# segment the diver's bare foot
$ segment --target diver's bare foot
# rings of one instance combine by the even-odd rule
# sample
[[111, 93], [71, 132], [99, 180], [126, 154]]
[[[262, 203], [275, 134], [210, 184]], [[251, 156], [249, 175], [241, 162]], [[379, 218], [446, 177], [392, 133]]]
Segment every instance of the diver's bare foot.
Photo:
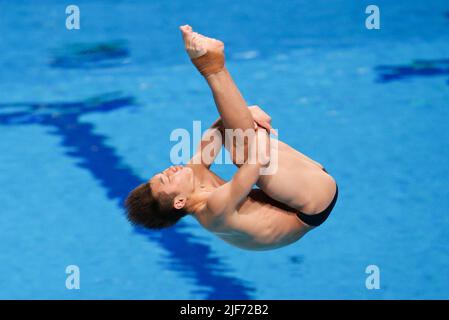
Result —
[[191, 27], [186, 25], [180, 27], [183, 37], [185, 45], [185, 48], [192, 62], [200, 73], [206, 78], [213, 74], [219, 73], [224, 70], [225, 59], [224, 56], [224, 45], [221, 41], [201, 35], [193, 31]]
[[224, 43], [222, 41], [204, 36], [193, 31], [189, 25], [185, 25], [180, 27], [183, 37], [186, 51], [191, 59], [195, 59], [204, 55], [208, 52], [212, 52], [216, 53], [223, 54], [224, 47]]

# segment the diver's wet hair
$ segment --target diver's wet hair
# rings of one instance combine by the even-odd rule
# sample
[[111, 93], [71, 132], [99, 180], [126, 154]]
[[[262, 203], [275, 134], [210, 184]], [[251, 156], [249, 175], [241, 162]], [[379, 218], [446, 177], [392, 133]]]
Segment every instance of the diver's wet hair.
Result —
[[157, 198], [153, 196], [150, 184], [148, 182], [140, 185], [128, 194], [125, 204], [127, 212], [127, 218], [132, 224], [141, 226], [152, 229], [159, 229], [171, 226], [178, 222], [183, 217], [188, 214], [185, 209], [175, 209], [173, 206], [173, 201], [176, 195], [171, 195], [161, 192]]

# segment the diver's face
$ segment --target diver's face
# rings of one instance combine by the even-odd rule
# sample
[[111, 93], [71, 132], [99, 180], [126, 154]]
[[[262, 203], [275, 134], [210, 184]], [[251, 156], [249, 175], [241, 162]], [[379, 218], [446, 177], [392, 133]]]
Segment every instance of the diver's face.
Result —
[[164, 192], [168, 194], [181, 194], [187, 196], [191, 194], [194, 190], [194, 180], [193, 171], [190, 167], [178, 166], [172, 166], [159, 173], [153, 176], [150, 180], [151, 186], [153, 193], [157, 196], [160, 192]]

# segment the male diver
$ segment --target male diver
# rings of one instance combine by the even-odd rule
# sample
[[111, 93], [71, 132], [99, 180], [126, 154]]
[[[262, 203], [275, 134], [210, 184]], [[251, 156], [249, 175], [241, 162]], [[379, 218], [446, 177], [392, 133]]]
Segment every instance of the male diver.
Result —
[[[211, 89], [220, 117], [203, 137], [197, 151], [186, 166], [173, 166], [155, 175], [148, 181], [131, 191], [125, 203], [129, 220], [134, 224], [154, 229], [172, 226], [183, 217], [190, 214], [205, 228], [227, 242], [242, 249], [255, 250], [266, 250], [278, 248], [295, 242], [309, 231], [323, 223], [327, 218], [335, 205], [338, 195], [338, 188], [335, 181], [320, 164], [279, 140], [275, 144], [269, 133], [271, 129], [271, 118], [257, 106], [248, 107], [225, 66], [224, 45], [221, 41], [206, 37], [193, 31], [189, 25], [180, 26], [187, 53], [192, 62], [203, 76]], [[234, 163], [238, 166], [238, 170], [230, 181], [224, 181], [210, 170], [211, 165], [226, 139], [228, 131], [245, 132], [252, 130], [257, 133], [242, 140], [226, 144]], [[260, 174], [276, 160], [276, 170], [268, 174]], [[217, 139], [213, 132], [220, 132], [225, 139]], [[244, 147], [244, 155], [239, 155], [237, 151], [239, 147]]]

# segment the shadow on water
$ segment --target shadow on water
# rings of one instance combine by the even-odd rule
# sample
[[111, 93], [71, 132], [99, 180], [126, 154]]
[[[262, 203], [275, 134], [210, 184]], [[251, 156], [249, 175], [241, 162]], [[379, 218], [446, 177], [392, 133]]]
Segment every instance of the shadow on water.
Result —
[[54, 50], [53, 55], [50, 61], [50, 66], [55, 68], [74, 69], [82, 69], [101, 68], [116, 67], [126, 64], [130, 55], [127, 42], [123, 40], [115, 40], [115, 41], [88, 43], [74, 43]]
[[290, 262], [294, 264], [303, 264], [303, 263], [305, 259], [304, 255], [294, 255], [296, 256], [291, 256], [290, 258]]
[[[129, 191], [142, 182], [124, 163], [111, 147], [106, 145], [104, 136], [94, 133], [94, 125], [80, 121], [80, 117], [91, 112], [108, 112], [123, 108], [136, 108], [137, 104], [132, 96], [127, 96], [117, 92], [97, 96], [83, 101], [54, 103], [0, 103], [0, 125], [38, 124], [52, 128], [51, 133], [62, 138], [62, 145], [67, 149], [66, 154], [80, 160], [78, 166], [87, 170], [99, 181], [110, 199], [116, 201], [118, 205], [122, 205]], [[177, 226], [157, 232], [136, 228], [135, 231], [146, 236], [153, 241], [157, 241], [168, 253], [168, 259], [170, 266], [184, 276], [194, 280], [200, 288], [197, 292], [205, 294], [208, 299], [249, 299], [252, 289], [242, 281], [223, 274], [230, 269], [222, 264], [218, 258], [214, 257], [209, 246], [197, 242], [187, 231], [185, 225], [181, 221]]]
[[375, 69], [378, 74], [377, 82], [384, 83], [417, 77], [424, 77], [445, 76], [449, 75], [449, 59], [434, 59], [432, 60], [415, 60], [408, 64], [404, 65], [381, 65], [376, 67]]

